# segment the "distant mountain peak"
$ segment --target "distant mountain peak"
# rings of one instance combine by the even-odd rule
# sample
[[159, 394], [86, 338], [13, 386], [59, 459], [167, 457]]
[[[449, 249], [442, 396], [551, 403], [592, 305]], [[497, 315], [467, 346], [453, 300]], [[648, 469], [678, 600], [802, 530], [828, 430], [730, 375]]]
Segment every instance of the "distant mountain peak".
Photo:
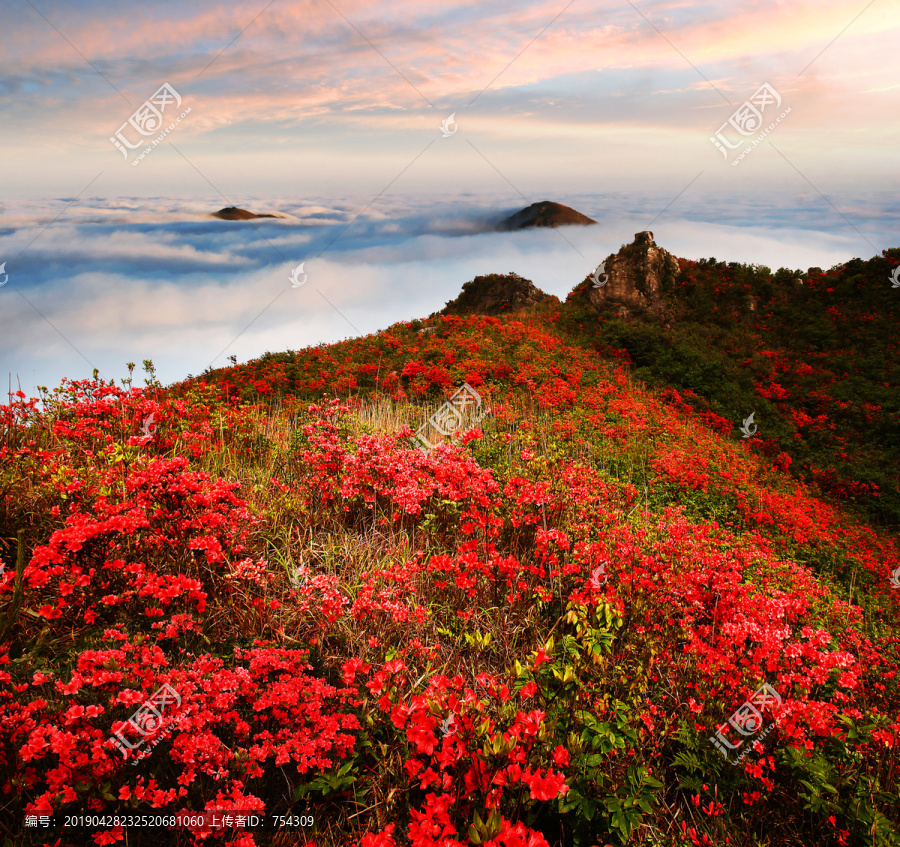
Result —
[[596, 224], [596, 221], [567, 206], [546, 200], [534, 203], [527, 207], [502, 220], [497, 226], [497, 231], [511, 231], [537, 227], [557, 227], [567, 225], [587, 225]]
[[223, 208], [216, 212], [212, 213], [213, 216], [224, 220], [246, 220], [262, 218], [278, 218], [282, 216], [275, 214], [256, 214], [241, 208], [232, 206]]

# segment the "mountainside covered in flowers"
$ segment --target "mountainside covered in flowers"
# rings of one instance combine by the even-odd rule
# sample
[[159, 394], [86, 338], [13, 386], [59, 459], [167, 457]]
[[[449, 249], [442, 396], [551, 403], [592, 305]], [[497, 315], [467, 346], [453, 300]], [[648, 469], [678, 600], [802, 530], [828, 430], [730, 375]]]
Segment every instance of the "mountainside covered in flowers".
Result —
[[[342, 344], [263, 357], [168, 389], [158, 385], [148, 361], [145, 386], [69, 382], [37, 399], [14, 394], [0, 412], [0, 767], [6, 844], [175, 844], [543, 847], [547, 845], [900, 845], [897, 768], [900, 553], [891, 509], [868, 511], [874, 491], [848, 485], [870, 481], [890, 503], [897, 418], [896, 301], [861, 284], [900, 259], [891, 255], [809, 279], [801, 311], [792, 312], [782, 280], [772, 277], [771, 301], [755, 288], [763, 271], [711, 262], [682, 267], [684, 313], [668, 329], [640, 317], [614, 320], [577, 295], [511, 315], [437, 315]], [[476, 428], [429, 450], [419, 449], [414, 434], [464, 382], [478, 394], [485, 414]], [[263, 815], [268, 828], [229, 825], [209, 833], [126, 825], [128, 816], [210, 811]], [[861, 285], [860, 300], [835, 306], [835, 322], [877, 327], [839, 355], [815, 304]], [[744, 287], [761, 303], [752, 320], [722, 312]], [[837, 410], [870, 388], [880, 409]], [[737, 427], [755, 409], [759, 433], [745, 439]], [[87, 827], [63, 826], [66, 815], [93, 816]], [[26, 825], [26, 815], [53, 817], [48, 827]], [[874, 373], [873, 344], [884, 354], [884, 372]], [[819, 430], [795, 415], [826, 415]], [[822, 467], [839, 450], [847, 463]], [[777, 332], [793, 320], [794, 337]]]
[[732, 433], [735, 422], [753, 411], [760, 430], [752, 445], [766, 456], [790, 455], [793, 474], [832, 495], [860, 506], [881, 523], [900, 528], [900, 277], [900, 248], [866, 261], [855, 259], [826, 271], [813, 267], [804, 272], [731, 262], [678, 260], [682, 272], [666, 296], [667, 304], [677, 317], [669, 322], [655, 320], [638, 310], [628, 322], [609, 314], [600, 317], [584, 303], [589, 284], [585, 281], [570, 294], [566, 319], [570, 327], [576, 322], [607, 352], [622, 351], [635, 367], [634, 375], [654, 386], [675, 389], [679, 397], [722, 434]]

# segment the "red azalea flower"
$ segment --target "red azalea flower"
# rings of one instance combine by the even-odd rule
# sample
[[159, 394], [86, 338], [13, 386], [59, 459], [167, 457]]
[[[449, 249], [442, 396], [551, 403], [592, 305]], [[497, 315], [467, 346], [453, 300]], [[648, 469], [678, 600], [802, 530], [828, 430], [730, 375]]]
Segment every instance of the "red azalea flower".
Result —
[[344, 683], [350, 685], [355, 681], [356, 673], [360, 671], [364, 673], [369, 672], [371, 665], [364, 663], [361, 659], [353, 658], [345, 662], [342, 668], [342, 674]]
[[549, 771], [546, 777], [540, 778], [539, 771], [529, 778], [523, 777], [530, 789], [533, 798], [539, 800], [550, 800], [556, 798], [559, 794], [568, 791], [568, 787], [565, 783], [565, 779], [563, 775], [559, 773], [555, 774]]
[[396, 824], [389, 824], [384, 829], [377, 833], [364, 835], [360, 843], [360, 847], [395, 847], [395, 840], [391, 837]]
[[554, 750], [552, 756], [554, 763], [560, 767], [564, 767], [568, 765], [570, 756], [569, 751], [561, 745], [558, 745]]

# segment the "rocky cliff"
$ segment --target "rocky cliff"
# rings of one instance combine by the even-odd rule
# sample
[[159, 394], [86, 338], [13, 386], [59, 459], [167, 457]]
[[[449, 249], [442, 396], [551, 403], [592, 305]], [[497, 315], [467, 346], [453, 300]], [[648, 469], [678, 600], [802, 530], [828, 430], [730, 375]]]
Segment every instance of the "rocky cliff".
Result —
[[643, 310], [659, 317], [670, 317], [673, 308], [666, 295], [671, 293], [680, 274], [680, 265], [675, 257], [655, 244], [652, 231], [635, 233], [634, 243], [623, 246], [617, 254], [611, 255], [602, 263], [602, 273], [596, 273], [587, 279], [577, 290], [581, 296], [585, 297], [598, 309], [612, 311], [617, 317], [628, 318], [634, 310]]

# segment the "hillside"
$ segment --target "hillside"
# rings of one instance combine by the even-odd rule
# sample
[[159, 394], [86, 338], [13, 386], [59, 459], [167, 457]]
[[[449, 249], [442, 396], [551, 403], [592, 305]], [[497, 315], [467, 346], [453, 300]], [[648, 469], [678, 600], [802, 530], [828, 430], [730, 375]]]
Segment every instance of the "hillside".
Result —
[[[562, 307], [543, 306], [559, 320], [541, 319], [540, 326], [574, 347], [626, 363], [634, 378], [665, 392], [677, 408], [688, 408], [720, 434], [740, 437], [740, 423], [752, 413], [759, 430], [747, 441], [748, 448], [776, 462], [799, 480], [850, 508], [862, 510], [880, 525], [900, 530], [900, 289], [891, 288], [890, 273], [900, 264], [900, 249], [888, 250], [883, 256], [825, 271], [769, 268], [714, 260], [691, 261], [674, 257], [655, 243], [652, 232], [636, 234], [634, 242], [605, 258], [610, 282], [596, 289], [589, 277], [575, 287]], [[421, 346], [427, 375], [417, 380], [402, 372], [410, 358], [406, 350], [388, 351], [368, 340], [352, 347], [272, 354], [230, 370], [205, 375], [248, 400], [263, 386], [265, 397], [289, 394], [311, 399], [331, 384], [367, 393], [376, 387], [376, 376], [383, 379], [396, 370], [399, 381], [378, 381], [378, 388], [393, 391], [398, 386], [413, 397], [461, 383], [467, 373], [483, 369], [487, 380], [492, 373], [506, 374], [506, 362], [487, 361], [461, 351], [449, 368], [439, 337]], [[442, 313], [500, 315], [556, 300], [516, 275], [486, 275], [464, 285], [458, 297]]]
[[722, 434], [735, 432], [743, 419], [753, 411], [760, 430], [749, 442], [755, 451], [789, 465], [793, 475], [848, 504], [860, 507], [884, 526], [900, 529], [900, 291], [891, 285], [891, 274], [900, 263], [900, 249], [866, 261], [856, 259], [827, 271], [812, 267], [805, 271], [720, 262], [713, 258], [696, 262], [678, 258], [678, 272], [650, 298], [602, 300], [603, 292], [615, 293], [615, 280], [596, 292], [588, 277], [571, 293], [561, 322], [579, 338], [577, 343], [618, 356], [623, 351], [635, 377], [661, 389], [668, 388], [675, 403], [685, 403]]
[[[208, 844], [193, 834], [101, 824], [64, 832], [62, 815], [226, 810], [264, 812], [268, 824], [242, 835], [229, 823], [226, 845], [520, 845], [710, 845], [900, 845], [897, 772], [900, 579], [896, 503], [897, 301], [879, 280], [899, 262], [900, 250], [791, 283], [797, 272], [677, 259], [677, 272], [649, 235], [611, 256], [608, 292], [585, 279], [562, 305], [516, 275], [480, 277], [458, 309], [339, 344], [273, 354], [166, 389], [145, 361], [145, 386], [68, 382], [40, 401], [18, 394], [0, 409], [0, 651], [4, 833], [9, 843]], [[660, 286], [618, 284], [650, 254]], [[25, 828], [25, 813], [56, 815], [52, 829]], [[745, 439], [738, 428], [753, 410], [760, 431]], [[845, 487], [855, 478], [878, 484], [880, 494]]]

